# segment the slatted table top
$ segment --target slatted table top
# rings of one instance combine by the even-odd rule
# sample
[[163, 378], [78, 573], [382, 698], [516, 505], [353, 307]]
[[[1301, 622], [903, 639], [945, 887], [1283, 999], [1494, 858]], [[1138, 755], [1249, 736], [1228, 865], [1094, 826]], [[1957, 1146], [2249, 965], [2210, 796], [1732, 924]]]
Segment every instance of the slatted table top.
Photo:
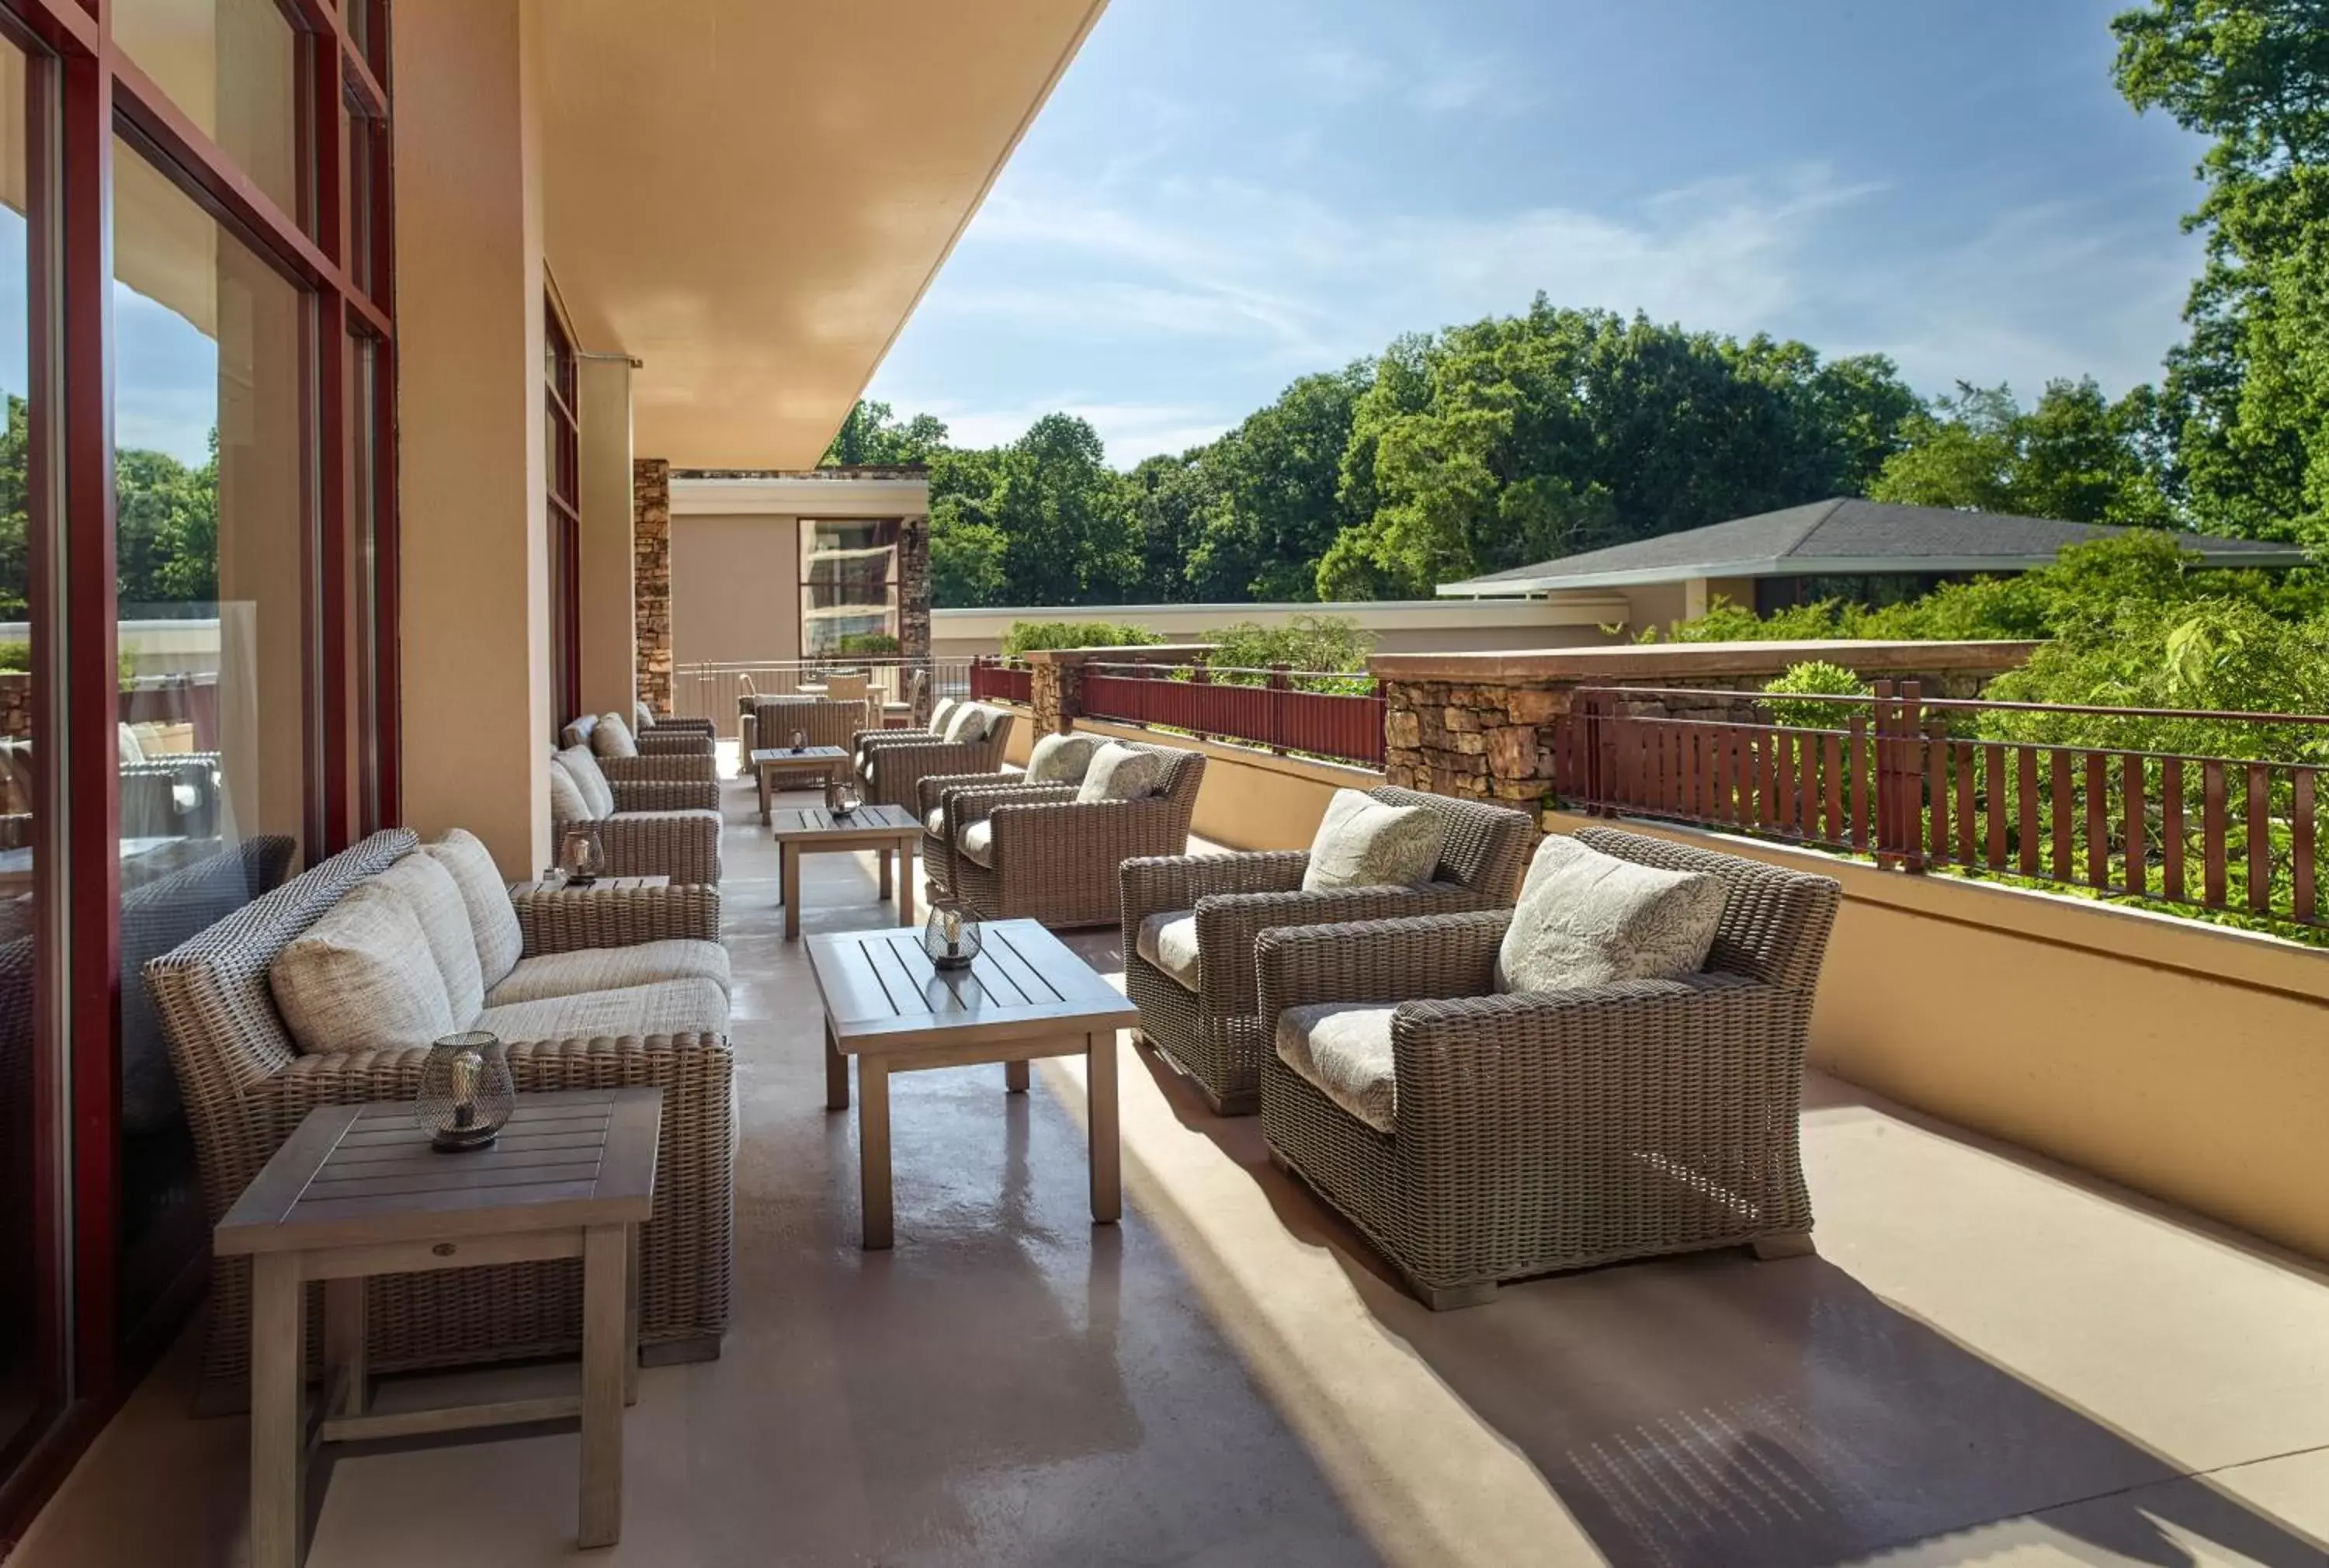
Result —
[[657, 874], [634, 877], [599, 877], [592, 883], [579, 886], [569, 880], [551, 880], [538, 879], [511, 884], [512, 897], [534, 896], [548, 893], [591, 893], [604, 891], [631, 891], [668, 887], [672, 884], [669, 876]]
[[657, 1157], [662, 1091], [649, 1086], [519, 1094], [510, 1122], [488, 1150], [439, 1154], [414, 1122], [410, 1101], [319, 1107], [311, 1112], [215, 1229], [213, 1248], [221, 1255], [401, 1242], [641, 1222], [648, 1219]]
[[849, 754], [839, 746], [806, 746], [796, 751], [790, 747], [756, 748], [750, 754], [754, 765], [763, 766], [802, 765], [821, 762], [829, 763], [845, 758]]
[[910, 812], [892, 803], [862, 804], [847, 815], [839, 817], [823, 806], [776, 810], [771, 816], [771, 832], [778, 841], [805, 839], [844, 838], [854, 835], [885, 838], [920, 834], [922, 825]]
[[964, 1045], [1132, 1027], [1139, 1021], [1137, 1009], [1039, 923], [1022, 919], [985, 924], [985, 946], [970, 970], [940, 973], [924, 953], [920, 930], [882, 930], [816, 935], [808, 940], [809, 956], [838, 1048], [846, 1055], [924, 1044]]

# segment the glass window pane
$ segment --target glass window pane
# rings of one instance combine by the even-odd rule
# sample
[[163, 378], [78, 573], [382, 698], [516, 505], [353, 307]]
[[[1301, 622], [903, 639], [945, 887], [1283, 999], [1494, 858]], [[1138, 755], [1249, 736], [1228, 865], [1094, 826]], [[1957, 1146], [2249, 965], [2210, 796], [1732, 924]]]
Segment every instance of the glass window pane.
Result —
[[283, 211], [303, 221], [298, 161], [298, 39], [276, 0], [115, 0], [110, 11], [116, 43], [169, 96], [174, 106], [212, 138]]
[[900, 523], [895, 520], [802, 520], [801, 524], [801, 653], [806, 659], [844, 655], [878, 656], [897, 652], [900, 606], [896, 584]]
[[118, 604], [120, 654], [121, 1054], [123, 1323], [133, 1325], [205, 1239], [189, 1131], [152, 1003], [137, 976], [144, 962], [204, 928], [280, 878], [297, 857], [306, 809], [305, 512], [302, 491], [302, 296], [123, 142], [117, 144], [114, 220]]
[[34, 1034], [36, 856], [52, 850], [33, 836], [33, 764], [45, 761], [42, 704], [35, 702], [31, 676], [29, 444], [27, 161], [27, 61], [16, 49], [0, 42], [0, 398], [5, 398], [5, 425], [0, 425], [0, 1479], [12, 1456], [54, 1413], [54, 1369], [43, 1360], [43, 1302], [62, 1260], [42, 1247], [36, 1220], [53, 1196], [33, 1160], [36, 1128], [60, 1133], [53, 1110], [40, 1102], [36, 1052], [54, 1070], [61, 1066], [58, 1042], [39, 1040]]

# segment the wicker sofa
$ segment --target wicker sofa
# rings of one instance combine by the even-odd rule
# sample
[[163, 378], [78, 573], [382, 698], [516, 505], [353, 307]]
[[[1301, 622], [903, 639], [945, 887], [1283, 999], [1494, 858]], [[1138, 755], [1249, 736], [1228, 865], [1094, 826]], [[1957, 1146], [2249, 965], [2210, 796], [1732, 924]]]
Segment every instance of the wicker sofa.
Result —
[[1271, 1156], [1353, 1222], [1394, 1264], [1416, 1295], [1437, 1310], [1488, 1300], [1503, 1281], [1626, 1259], [1745, 1244], [1768, 1258], [1809, 1252], [1813, 1216], [1801, 1168], [1798, 1127], [1803, 1066], [1814, 995], [1841, 890], [1834, 880], [1598, 827], [1576, 835], [1596, 850], [1648, 866], [1714, 874], [1727, 885], [1727, 900], [1706, 966], [1688, 978], [1532, 994], [1494, 994], [1494, 975], [1509, 910], [1263, 932], [1257, 945], [1261, 1015], [1274, 1021], [1293, 1007], [1334, 1002], [1393, 1005], [1388, 1129], [1369, 1124], [1269, 1050], [1261, 1053], [1260, 1122]]
[[[1132, 742], [1117, 743], [1164, 757], [1164, 774], [1157, 792], [1140, 800], [1081, 803], [1075, 784], [1030, 784], [989, 775], [925, 778], [920, 785], [926, 839], [937, 838], [939, 854], [926, 858], [934, 885], [985, 919], [1032, 918], [1056, 927], [1116, 925], [1121, 918], [1120, 865], [1132, 858], [1183, 855], [1207, 758], [1194, 750]], [[939, 825], [934, 836], [928, 827], [933, 812]]]
[[978, 740], [950, 741], [933, 730], [862, 730], [851, 742], [860, 760], [856, 770], [859, 785], [868, 803], [887, 803], [921, 812], [922, 781], [932, 776], [982, 775], [991, 781], [1000, 775], [1016, 717], [1011, 709], [982, 704], [988, 717], [985, 731]]
[[[596, 826], [607, 858], [606, 874], [618, 877], [667, 876], [675, 883], [717, 887], [721, 871], [719, 782], [708, 777], [681, 779], [615, 775], [585, 748], [570, 747], [552, 756], [548, 766], [554, 845], [571, 826], [587, 823]], [[647, 768], [690, 765], [684, 758], [630, 758]]]
[[[702, 989], [719, 932], [719, 894], [702, 887], [561, 892], [512, 899], [523, 946], [517, 966], [490, 987], [477, 1026], [503, 1034], [520, 1092], [648, 1084], [665, 1091], [654, 1216], [640, 1234], [640, 1343], [646, 1360], [701, 1359], [716, 1355], [730, 1308], [733, 1153], [732, 1056], [726, 1042], [724, 988]], [[269, 976], [273, 961], [356, 887], [416, 852], [417, 836], [400, 829], [377, 834], [299, 876], [145, 966], [192, 1124], [207, 1213], [216, 1222], [314, 1106], [411, 1098], [427, 1053], [420, 1048], [302, 1055], [275, 1003]], [[374, 1279], [368, 1287], [371, 1360], [382, 1372], [573, 1353], [580, 1333], [580, 1273], [571, 1260]], [[589, 1019], [602, 996], [582, 989], [609, 968], [685, 967], [665, 953], [694, 954], [684, 995], [696, 1028], [608, 1038], [602, 1028], [558, 1029], [560, 1018]], [[206, 1406], [231, 1407], [247, 1380], [250, 1300], [248, 1260], [224, 1259], [216, 1265], [204, 1366]], [[523, 975], [528, 1001], [495, 1003]], [[634, 958], [599, 950], [638, 949]]]
[[[1121, 869], [1126, 992], [1142, 1012], [1141, 1036], [1193, 1080], [1218, 1114], [1251, 1114], [1259, 1106], [1259, 1056], [1267, 1048], [1253, 965], [1256, 939], [1266, 929], [1461, 912], [1510, 906], [1536, 829], [1528, 815], [1509, 808], [1385, 786], [1364, 793], [1387, 806], [1420, 806], [1442, 818], [1447, 835], [1434, 875], [1425, 885], [1302, 891], [1311, 856], [1307, 850], [1130, 859]], [[1160, 952], [1186, 946], [1163, 940], [1167, 927], [1184, 922], [1193, 927], [1197, 963], [1175, 974], [1160, 962]]]
[[716, 777], [716, 743], [708, 729], [636, 729], [627, 724], [619, 727], [630, 742], [630, 755], [621, 755], [619, 740], [611, 745], [602, 729], [613, 731], [604, 721], [609, 716], [584, 715], [563, 726], [561, 738], [565, 747], [585, 746], [608, 763], [657, 762], [675, 765], [683, 771], [661, 776]]

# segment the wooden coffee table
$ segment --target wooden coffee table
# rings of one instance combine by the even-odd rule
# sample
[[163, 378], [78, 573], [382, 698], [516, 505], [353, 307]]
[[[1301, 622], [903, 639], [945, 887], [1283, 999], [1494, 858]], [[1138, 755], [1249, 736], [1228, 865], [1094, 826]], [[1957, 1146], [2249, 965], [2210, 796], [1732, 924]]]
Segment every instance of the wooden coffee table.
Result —
[[[214, 1231], [217, 1254], [251, 1256], [251, 1568], [297, 1568], [303, 1553], [305, 1300], [307, 1282], [324, 1282], [325, 1404], [319, 1442], [408, 1437], [580, 1416], [580, 1545], [612, 1545], [621, 1535], [622, 1408], [636, 1397], [636, 1227], [649, 1218], [658, 1150], [661, 1089], [636, 1087], [522, 1094], [496, 1143], [486, 1150], [437, 1154], [404, 1102], [319, 1107], [310, 1112]], [[372, 1414], [366, 1357], [366, 1277], [567, 1257], [582, 1259], [584, 1292], [580, 1394]]]
[[671, 884], [669, 876], [657, 874], [636, 877], [598, 877], [589, 884], [578, 886], [570, 881], [530, 880], [512, 884], [509, 890], [513, 897], [552, 892], [585, 893], [605, 891], [630, 891], [668, 887]]
[[892, 895], [894, 857], [900, 925], [912, 925], [915, 915], [911, 861], [923, 828], [910, 812], [891, 804], [862, 805], [844, 818], [823, 807], [780, 810], [773, 813], [769, 823], [780, 854], [780, 895], [785, 909], [785, 935], [787, 940], [800, 939], [799, 869], [804, 854], [874, 849], [879, 865], [879, 897], [886, 902]]
[[970, 970], [941, 974], [924, 953], [919, 933], [884, 930], [811, 937], [807, 951], [825, 1009], [827, 1108], [846, 1111], [850, 1103], [847, 1057], [857, 1056], [863, 1242], [868, 1251], [890, 1248], [893, 1239], [888, 1079], [893, 1073], [992, 1063], [1006, 1065], [1006, 1093], [1025, 1093], [1032, 1058], [1080, 1055], [1086, 1057], [1091, 1207], [1094, 1223], [1114, 1223], [1121, 1208], [1117, 1085], [1117, 1030], [1138, 1024], [1137, 1009], [1056, 937], [1032, 920], [1010, 920], [984, 925], [985, 946]]
[[815, 771], [827, 783], [837, 774], [845, 776], [853, 761], [848, 751], [835, 746], [811, 746], [796, 751], [789, 748], [755, 748], [749, 756], [757, 775], [760, 822], [767, 825], [771, 820], [771, 799], [776, 775], [781, 773]]

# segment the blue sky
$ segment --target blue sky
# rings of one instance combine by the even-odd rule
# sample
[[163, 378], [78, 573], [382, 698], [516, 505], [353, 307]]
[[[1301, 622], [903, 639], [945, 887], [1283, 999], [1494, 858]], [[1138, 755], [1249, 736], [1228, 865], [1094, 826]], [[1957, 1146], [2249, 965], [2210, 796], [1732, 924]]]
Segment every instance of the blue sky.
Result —
[[1118, 465], [1211, 438], [1303, 374], [1375, 353], [1395, 334], [1521, 309], [1542, 288], [1558, 304], [1635, 310], [1697, 328], [1797, 336], [1827, 353], [1889, 352], [1920, 391], [2006, 380], [2027, 398], [2050, 377], [2093, 374], [2112, 392], [2156, 375], [2201, 253], [2178, 220], [2199, 198], [2191, 173], [2202, 145], [2156, 115], [2138, 118], [2111, 87], [2109, 18], [2126, 0], [1114, 0], [870, 389], [901, 412], [938, 412], [966, 444], [1008, 440], [1041, 413], [1065, 408], [1093, 420]]

